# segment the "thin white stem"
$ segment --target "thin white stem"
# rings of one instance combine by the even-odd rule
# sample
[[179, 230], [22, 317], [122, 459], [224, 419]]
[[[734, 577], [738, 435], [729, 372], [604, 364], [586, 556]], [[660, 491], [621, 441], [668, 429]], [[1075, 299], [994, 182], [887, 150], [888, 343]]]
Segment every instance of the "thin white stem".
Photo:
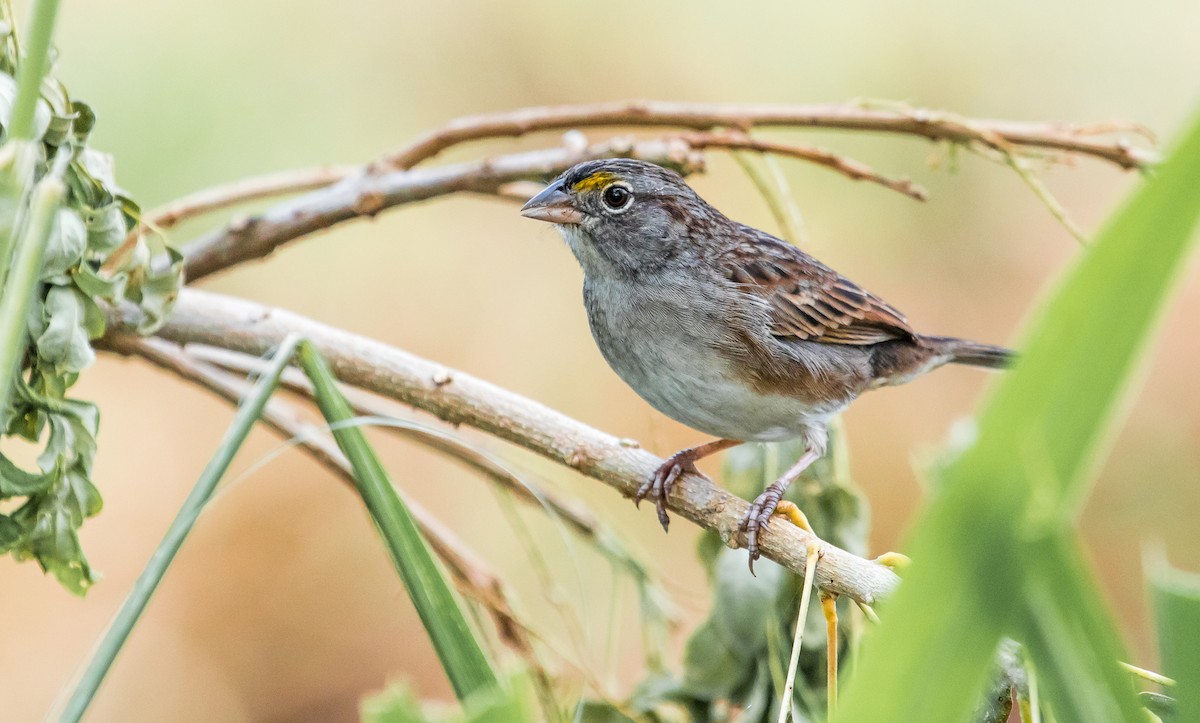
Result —
[[813, 588], [813, 577], [815, 573], [817, 561], [821, 555], [819, 542], [811, 541], [806, 545], [806, 563], [801, 600], [798, 612], [796, 625], [784, 690], [780, 702], [779, 714], [777, 719], [778, 723], [786, 723], [791, 714], [793, 693], [804, 629]]

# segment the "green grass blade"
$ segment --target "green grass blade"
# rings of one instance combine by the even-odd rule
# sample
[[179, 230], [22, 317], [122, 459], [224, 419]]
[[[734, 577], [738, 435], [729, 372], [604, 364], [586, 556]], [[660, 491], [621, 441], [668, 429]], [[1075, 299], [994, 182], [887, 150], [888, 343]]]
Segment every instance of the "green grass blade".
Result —
[[338, 444], [352, 464], [360, 493], [370, 514], [387, 546], [396, 568], [432, 642], [458, 698], [462, 700], [479, 691], [498, 687], [497, 678], [468, 624], [449, 585], [445, 579], [407, 509], [393, 488], [391, 482], [361, 430], [356, 427], [338, 425], [354, 417], [353, 411], [342, 395], [327, 364], [310, 344], [302, 343], [299, 350], [300, 365], [313, 384], [315, 399], [322, 413], [331, 425]]
[[[1055, 539], [1085, 495], [1100, 444], [1115, 426], [1118, 408], [1171, 287], [1186, 259], [1200, 210], [1200, 123], [1195, 123], [1156, 175], [1135, 192], [1044, 306], [1030, 330], [1020, 364], [998, 384], [981, 417], [977, 441], [941, 471], [938, 491], [919, 523], [909, 549], [914, 562], [847, 691], [838, 721], [963, 720], [975, 699], [1001, 630], [1019, 630], [1026, 621], [1019, 592], [1029, 571], [1017, 554], [1038, 539]], [[1086, 618], [1087, 629], [1071, 638], [1070, 647], [1034, 651], [1037, 668], [1071, 667], [1057, 657], [1107, 654], [1116, 635], [1103, 612]], [[1141, 711], [1126, 689], [1090, 689], [1092, 696], [1105, 696], [1122, 719], [1140, 719]], [[1076, 589], [1089, 589], [1085, 571], [1070, 568], [1038, 572], [1073, 576]], [[938, 681], [936, 694], [927, 693], [930, 679]]]
[[[12, 383], [25, 352], [29, 308], [37, 294], [44, 256], [55, 218], [66, 192], [63, 176], [67, 164], [56, 161], [54, 169], [35, 186], [30, 201], [29, 220], [17, 244], [12, 266], [0, 292], [0, 420], [11, 401]], [[69, 159], [69, 153], [64, 153], [61, 158]]]
[[1169, 567], [1165, 560], [1150, 566], [1149, 575], [1158, 634], [1158, 642], [1164, 673], [1177, 681], [1168, 691], [1176, 701], [1176, 721], [1200, 721], [1200, 575], [1182, 571]]
[[[1102, 603], [1103, 598], [1087, 571], [1073, 538], [1061, 535], [1057, 540], [1047, 540], [1029, 548], [1025, 560], [1028, 571], [1023, 599], [1025, 607], [1024, 624], [1017, 629], [1029, 657], [1035, 661], [1042, 695], [1059, 721], [1109, 721], [1126, 720], [1138, 712], [1128, 705], [1133, 699], [1134, 691], [1130, 674], [1115, 663], [1125, 657]], [[1098, 690], [1121, 691], [1119, 696], [1094, 694]], [[1122, 710], [1121, 700], [1128, 706]]]
[[278, 387], [281, 374], [294, 354], [299, 341], [298, 337], [288, 336], [277, 350], [268, 369], [247, 398], [243, 401], [216, 452], [206, 467], [141, 574], [135, 582], [133, 588], [99, 645], [67, 703], [61, 720], [72, 723], [79, 721], [94, 697], [100, 685], [177, 553], [257, 419], [270, 396]]
[[25, 39], [25, 52], [17, 69], [17, 92], [8, 134], [10, 140], [33, 140], [36, 105], [40, 97], [41, 85], [49, 64], [49, 48], [59, 4], [58, 0], [36, 0]]
[[1070, 512], [1086, 494], [1094, 465], [1104, 458], [1095, 453], [1120, 416], [1115, 414], [1176, 280], [1195, 241], [1194, 231], [1200, 212], [1200, 123], [1194, 123], [1187, 135], [1149, 181], [1141, 186], [1116, 214], [1046, 306], [1029, 335], [1020, 366], [1004, 380], [979, 426], [987, 441], [976, 446], [973, 462], [981, 462], [989, 456], [1006, 458], [1024, 474], [1055, 485], [1053, 498]]

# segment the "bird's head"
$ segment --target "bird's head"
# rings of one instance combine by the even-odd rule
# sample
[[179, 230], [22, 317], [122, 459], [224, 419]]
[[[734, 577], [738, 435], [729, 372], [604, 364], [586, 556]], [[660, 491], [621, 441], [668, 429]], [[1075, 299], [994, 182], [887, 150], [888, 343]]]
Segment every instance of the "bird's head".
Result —
[[521, 215], [557, 225], [587, 273], [597, 264], [609, 264], [608, 270], [621, 269], [637, 273], [660, 268], [689, 253], [693, 234], [704, 231], [720, 215], [691, 189], [678, 173], [651, 163], [630, 159], [603, 159], [580, 163], [563, 173], [521, 209]]

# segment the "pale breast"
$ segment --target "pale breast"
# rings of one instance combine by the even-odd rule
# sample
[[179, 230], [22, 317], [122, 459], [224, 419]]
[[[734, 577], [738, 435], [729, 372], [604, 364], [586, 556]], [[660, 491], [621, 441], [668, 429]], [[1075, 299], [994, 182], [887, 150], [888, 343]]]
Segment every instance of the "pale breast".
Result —
[[755, 389], [737, 368], [728, 350], [740, 342], [729, 326], [729, 306], [696, 294], [694, 284], [687, 286], [659, 278], [652, 285], [633, 280], [587, 279], [583, 292], [591, 329], [603, 356], [618, 375], [652, 406], [680, 422], [711, 435], [742, 440], [775, 441], [799, 436], [810, 424], [821, 423], [847, 403], [850, 397], [819, 403], [796, 394], [778, 394]]

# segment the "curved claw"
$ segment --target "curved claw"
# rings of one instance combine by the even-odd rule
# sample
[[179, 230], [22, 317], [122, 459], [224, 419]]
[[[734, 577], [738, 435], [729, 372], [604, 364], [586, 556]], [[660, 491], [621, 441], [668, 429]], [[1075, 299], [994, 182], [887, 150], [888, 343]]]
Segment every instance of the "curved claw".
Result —
[[640, 506], [640, 502], [647, 497], [655, 498], [657, 517], [664, 530], [668, 531], [670, 519], [666, 509], [666, 500], [675, 482], [685, 473], [700, 474], [689, 454], [690, 450], [685, 450], [667, 459], [638, 490], [634, 496], [635, 506]]
[[758, 543], [759, 533], [768, 527], [771, 518], [779, 504], [781, 493], [772, 486], [758, 496], [750, 506], [739, 527], [745, 532], [749, 559], [749, 567], [752, 575], [754, 571], [754, 563], [761, 555]]

